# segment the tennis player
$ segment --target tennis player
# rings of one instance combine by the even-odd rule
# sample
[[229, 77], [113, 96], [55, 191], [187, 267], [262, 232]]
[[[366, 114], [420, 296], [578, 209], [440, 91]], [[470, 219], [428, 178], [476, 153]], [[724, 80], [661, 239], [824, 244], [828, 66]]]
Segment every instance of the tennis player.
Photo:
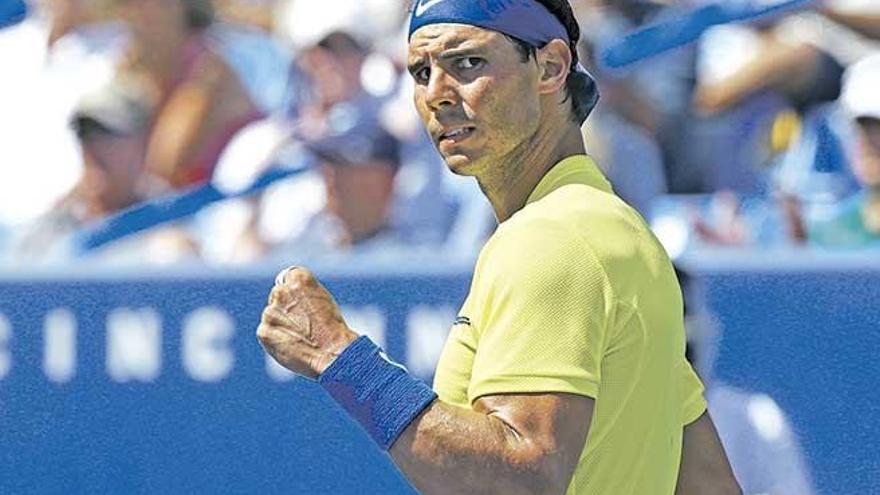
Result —
[[701, 384], [684, 357], [685, 340], [681, 292], [669, 259], [640, 216], [617, 197], [584, 148], [580, 127], [597, 101], [596, 84], [578, 64], [575, 48], [580, 32], [567, 0], [422, 0], [415, 2], [410, 23], [409, 70], [416, 83], [415, 106], [441, 155], [454, 173], [475, 177], [492, 205], [500, 225], [479, 256], [468, 296], [448, 337], [432, 390], [388, 358], [375, 344], [347, 327], [333, 298], [306, 268], [292, 268], [279, 273], [257, 333], [262, 346], [283, 366], [316, 380], [390, 454], [399, 468], [422, 494], [732, 494], [741, 493], [707, 412]]

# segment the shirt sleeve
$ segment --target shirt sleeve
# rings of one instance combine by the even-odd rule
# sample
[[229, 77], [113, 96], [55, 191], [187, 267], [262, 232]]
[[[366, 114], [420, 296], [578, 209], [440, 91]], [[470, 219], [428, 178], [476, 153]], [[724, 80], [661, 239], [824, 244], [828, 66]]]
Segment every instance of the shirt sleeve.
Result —
[[704, 396], [704, 386], [690, 364], [686, 359], [682, 359], [679, 365], [680, 389], [683, 400], [682, 405], [682, 424], [687, 425], [692, 423], [698, 419], [707, 409], [707, 402]]
[[585, 242], [563, 226], [548, 222], [532, 221], [495, 234], [481, 257], [477, 270], [479, 293], [477, 302], [481, 316], [476, 324], [477, 345], [468, 393], [471, 403], [482, 396], [509, 393], [571, 393], [596, 398], [611, 295], [607, 278], [601, 264]]

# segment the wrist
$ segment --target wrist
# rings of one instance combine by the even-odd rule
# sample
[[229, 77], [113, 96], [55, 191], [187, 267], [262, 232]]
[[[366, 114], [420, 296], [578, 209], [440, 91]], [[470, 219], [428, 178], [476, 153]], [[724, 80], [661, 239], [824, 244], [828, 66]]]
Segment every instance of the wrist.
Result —
[[436, 395], [425, 383], [410, 375], [404, 367], [390, 360], [381, 349], [365, 336], [361, 336], [345, 348], [317, 379], [324, 389], [373, 439], [382, 448], [387, 450], [414, 419], [436, 399]]
[[338, 359], [340, 355], [354, 343], [359, 337], [356, 333], [346, 328], [343, 332], [340, 333], [340, 337], [332, 344], [330, 345], [325, 354], [316, 367], [315, 373], [319, 376], [326, 372], [327, 369]]

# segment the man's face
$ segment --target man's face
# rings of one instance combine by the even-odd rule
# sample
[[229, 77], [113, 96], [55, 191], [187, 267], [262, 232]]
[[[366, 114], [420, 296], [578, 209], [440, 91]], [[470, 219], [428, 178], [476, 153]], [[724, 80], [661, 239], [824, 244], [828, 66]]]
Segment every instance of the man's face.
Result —
[[859, 181], [865, 186], [873, 188], [880, 188], [880, 119], [864, 119], [858, 124], [860, 139], [858, 155], [854, 161], [854, 172]]
[[97, 134], [81, 143], [86, 167], [90, 172], [89, 200], [93, 209], [103, 213], [120, 209], [128, 206], [137, 200], [136, 187], [140, 174], [145, 146], [145, 137], [141, 135], [126, 136], [104, 133]]
[[133, 35], [144, 40], [155, 41], [163, 41], [169, 29], [178, 30], [186, 25], [186, 13], [182, 1], [178, 0], [115, 0], [120, 9], [121, 20], [126, 23]]
[[360, 91], [360, 72], [361, 62], [355, 54], [339, 55], [319, 46], [308, 48], [301, 57], [301, 66], [312, 81], [317, 94], [318, 102], [324, 107], [329, 107], [351, 99]]
[[343, 166], [324, 164], [321, 168], [325, 184], [327, 197], [327, 209], [337, 217], [345, 226], [349, 237], [348, 241], [353, 243], [383, 227], [387, 222], [388, 210], [393, 194], [395, 172], [391, 164], [384, 162], [374, 162], [350, 166]]
[[541, 111], [538, 87], [538, 69], [535, 63], [524, 63], [516, 46], [502, 34], [490, 30], [459, 24], [436, 24], [423, 27], [413, 34], [409, 45], [408, 68], [415, 81], [414, 104], [435, 145], [452, 171], [464, 175], [479, 175], [489, 168], [503, 164], [506, 158], [528, 146], [538, 129]]

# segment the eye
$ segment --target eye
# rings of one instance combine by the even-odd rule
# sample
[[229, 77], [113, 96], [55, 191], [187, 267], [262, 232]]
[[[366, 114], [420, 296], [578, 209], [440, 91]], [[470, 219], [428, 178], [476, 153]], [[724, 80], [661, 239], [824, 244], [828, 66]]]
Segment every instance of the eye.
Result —
[[486, 62], [482, 59], [477, 57], [465, 57], [457, 61], [458, 68], [461, 70], [472, 70], [480, 67]]
[[427, 67], [423, 67], [418, 69], [411, 72], [411, 74], [416, 83], [427, 83], [430, 78], [430, 69]]

